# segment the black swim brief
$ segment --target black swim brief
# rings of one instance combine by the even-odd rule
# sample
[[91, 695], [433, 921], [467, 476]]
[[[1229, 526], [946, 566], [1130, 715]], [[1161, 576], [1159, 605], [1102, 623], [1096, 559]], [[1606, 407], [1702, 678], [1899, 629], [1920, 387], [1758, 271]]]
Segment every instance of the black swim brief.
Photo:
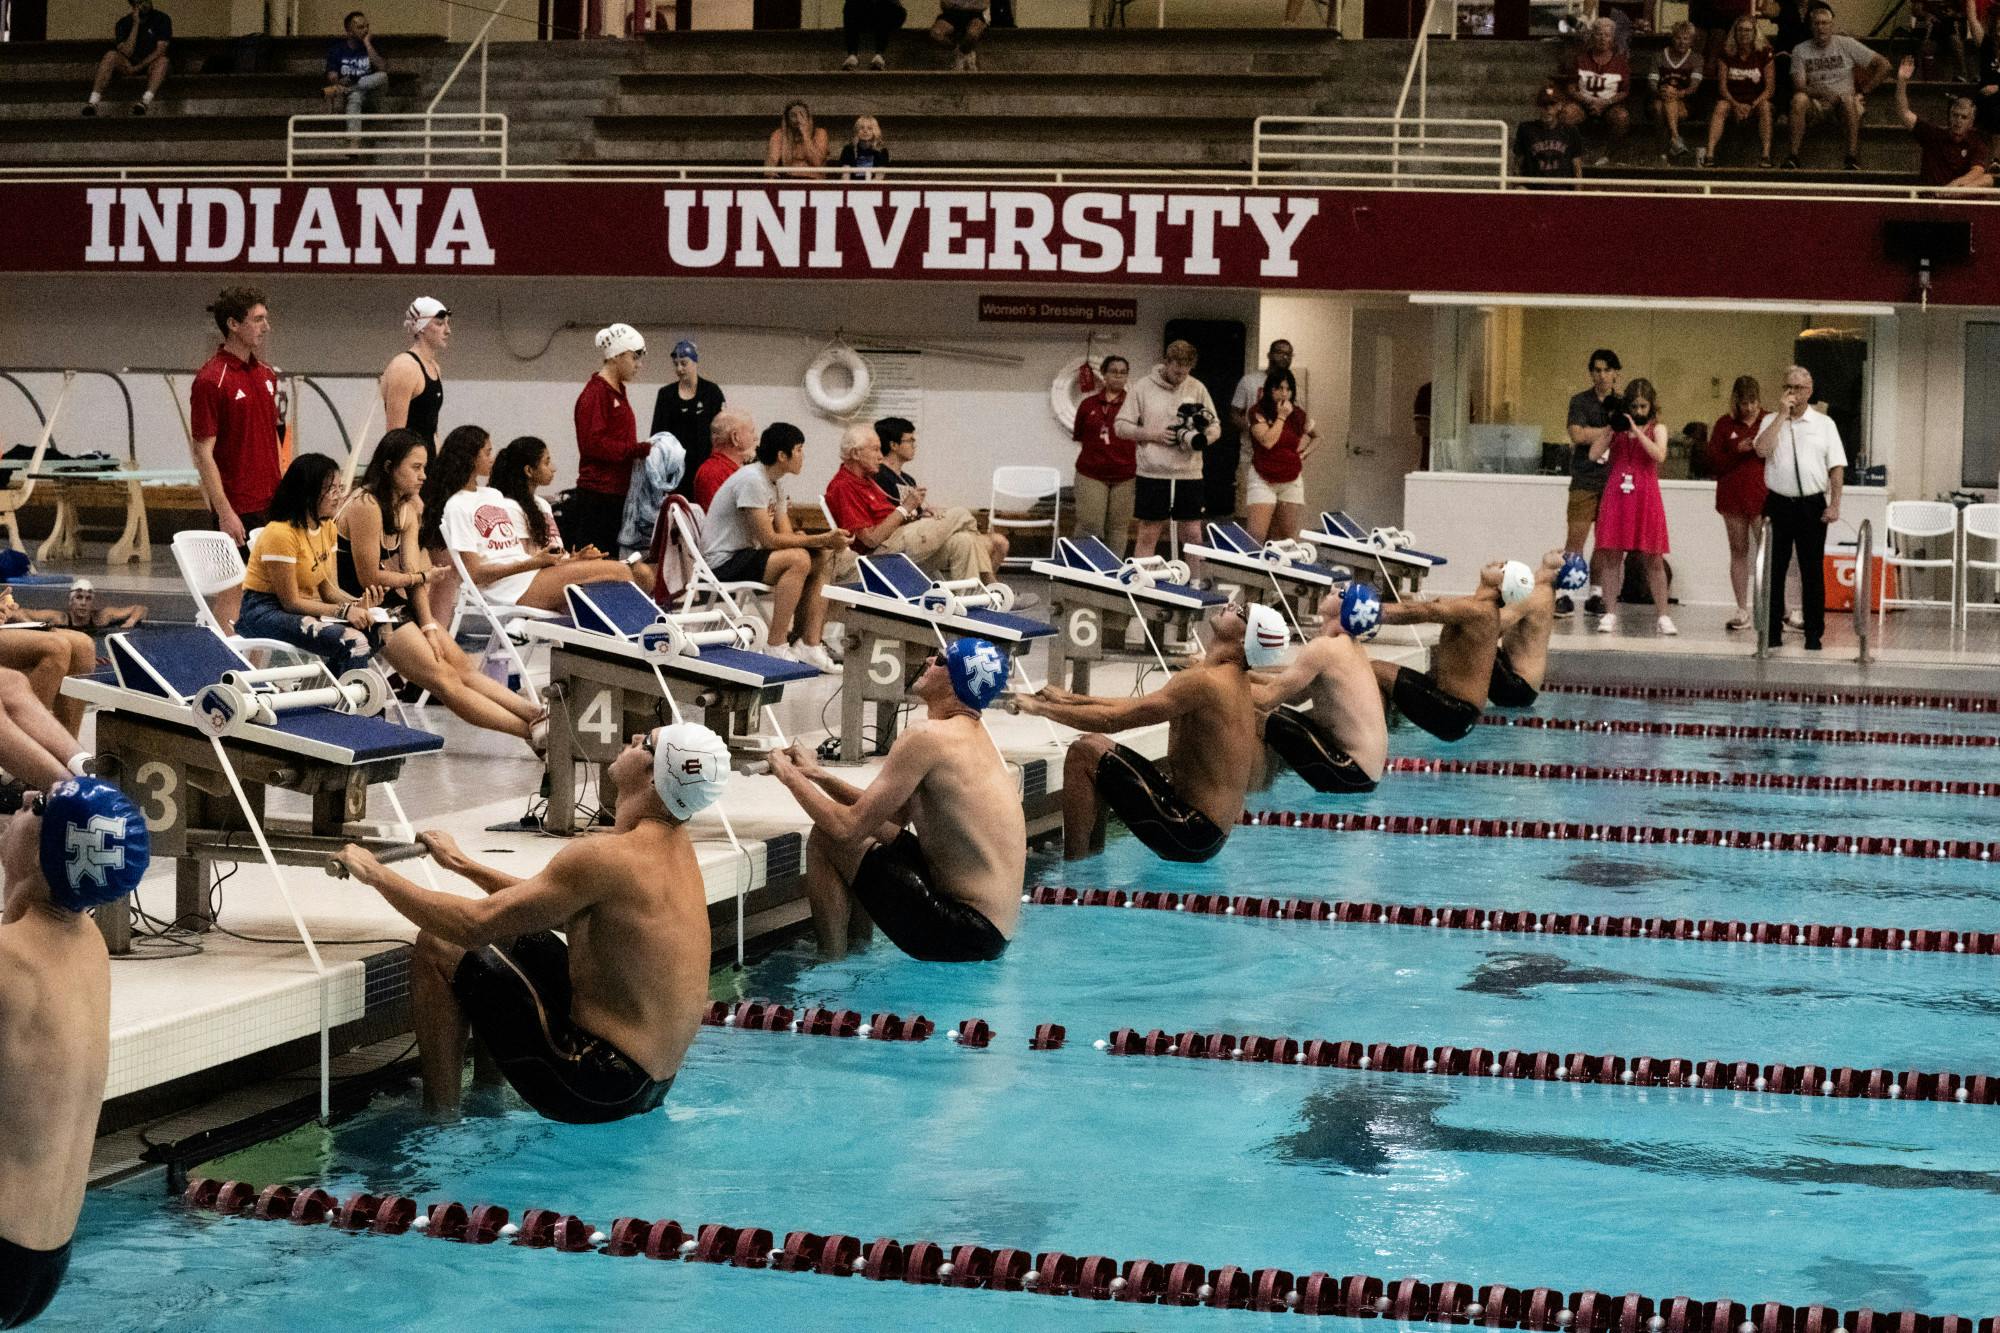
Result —
[[1358, 794], [1374, 790], [1378, 783], [1348, 753], [1338, 748], [1326, 730], [1296, 708], [1280, 707], [1266, 720], [1265, 739], [1270, 748], [1317, 792], [1335, 794]]
[[1482, 709], [1443, 690], [1432, 676], [1405, 667], [1399, 669], [1392, 691], [1393, 702], [1409, 720], [1442, 740], [1455, 742], [1464, 738], [1477, 725]]
[[905, 829], [891, 844], [876, 843], [863, 855], [849, 890], [887, 937], [911, 958], [929, 962], [967, 962], [990, 961], [1000, 956], [1009, 942], [986, 916], [962, 900], [951, 897], [934, 886], [933, 873], [915, 834]]
[[475, 1033], [486, 1046], [514, 1090], [540, 1115], [559, 1122], [578, 1124], [604, 1123], [655, 1110], [666, 1097], [674, 1079], [656, 1080], [617, 1047], [577, 1025], [569, 1016], [572, 999], [567, 945], [552, 932], [542, 931], [466, 953], [453, 976], [453, 990]]
[[1128, 747], [1117, 745], [1100, 759], [1094, 774], [1098, 793], [1140, 841], [1163, 859], [1193, 864], [1214, 858], [1226, 841], [1229, 831], [1218, 827], [1207, 815], [1187, 802], [1153, 763]]
[[1525, 708], [1534, 706], [1540, 693], [1516, 671], [1504, 647], [1500, 647], [1496, 654], [1489, 686], [1489, 701], [1492, 705], [1510, 708]]
[[46, 1309], [62, 1284], [70, 1260], [71, 1244], [67, 1242], [56, 1250], [34, 1250], [0, 1239], [0, 1329], [13, 1329], [31, 1322]]

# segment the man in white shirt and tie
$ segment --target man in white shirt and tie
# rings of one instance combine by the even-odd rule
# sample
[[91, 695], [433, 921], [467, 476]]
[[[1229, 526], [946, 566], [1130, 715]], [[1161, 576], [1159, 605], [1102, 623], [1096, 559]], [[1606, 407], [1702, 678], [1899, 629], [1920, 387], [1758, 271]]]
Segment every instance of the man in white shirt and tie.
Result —
[[1766, 462], [1767, 498], [1765, 512], [1772, 525], [1770, 617], [1770, 643], [1780, 644], [1785, 620], [1784, 591], [1788, 567], [1795, 551], [1800, 565], [1806, 650], [1817, 651], [1821, 648], [1825, 614], [1823, 556], [1828, 526], [1837, 521], [1847, 458], [1836, 426], [1830, 418], [1809, 406], [1814, 380], [1805, 368], [1795, 365], [1786, 370], [1779, 409], [1764, 416], [1752, 447]]

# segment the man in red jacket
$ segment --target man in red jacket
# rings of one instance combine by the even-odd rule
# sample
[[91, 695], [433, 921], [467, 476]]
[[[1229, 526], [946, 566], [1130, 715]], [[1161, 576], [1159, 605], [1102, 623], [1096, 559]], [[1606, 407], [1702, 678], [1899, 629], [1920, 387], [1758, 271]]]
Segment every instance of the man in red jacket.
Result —
[[637, 378], [646, 347], [643, 337], [630, 326], [619, 322], [600, 330], [594, 339], [603, 360], [600, 370], [588, 381], [575, 403], [574, 418], [580, 461], [578, 482], [561, 517], [562, 529], [573, 550], [594, 546], [601, 551], [616, 551], [632, 467], [650, 451], [650, 440], [639, 435], [626, 387]]

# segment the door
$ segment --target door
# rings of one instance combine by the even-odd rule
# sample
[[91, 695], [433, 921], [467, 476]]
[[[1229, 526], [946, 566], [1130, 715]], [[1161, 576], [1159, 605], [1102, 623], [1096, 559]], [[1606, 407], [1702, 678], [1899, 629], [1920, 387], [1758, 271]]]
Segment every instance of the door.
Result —
[[[1402, 526], [1404, 478], [1420, 467], [1422, 445], [1414, 414], [1420, 390], [1430, 382], [1432, 319], [1424, 307], [1362, 307], [1354, 311], [1350, 429], [1344, 447], [1348, 455], [1341, 507], [1369, 527]], [[1323, 443], [1332, 448], [1341, 443], [1329, 440]]]

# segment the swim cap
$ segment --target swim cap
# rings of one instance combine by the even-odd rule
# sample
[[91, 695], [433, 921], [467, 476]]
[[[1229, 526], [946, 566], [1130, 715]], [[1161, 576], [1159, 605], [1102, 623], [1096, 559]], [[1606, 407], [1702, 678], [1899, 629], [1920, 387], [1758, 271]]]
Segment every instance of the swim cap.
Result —
[[70, 594], [83, 593], [94, 593], [94, 586], [89, 579], [80, 577], [72, 580], [69, 589]]
[[955, 695], [968, 707], [981, 712], [1005, 690], [1011, 671], [1010, 660], [987, 640], [961, 636], [945, 648], [944, 661]]
[[679, 820], [687, 820], [719, 799], [731, 771], [731, 762], [725, 743], [712, 730], [699, 724], [683, 722], [660, 727], [653, 734], [654, 782], [657, 793], [670, 812]]
[[9, 582], [26, 575], [31, 571], [31, 565], [26, 553], [10, 548], [0, 548], [0, 581]]
[[1574, 552], [1566, 553], [1556, 579], [1556, 585], [1561, 591], [1570, 592], [1581, 590], [1587, 586], [1589, 579], [1589, 564], [1582, 555]]
[[675, 344], [671, 354], [672, 358], [677, 359], [683, 358], [699, 362], [699, 355], [697, 345], [690, 339], [682, 339]]
[[1244, 608], [1245, 627], [1244, 648], [1247, 665], [1255, 669], [1264, 669], [1277, 663], [1290, 638], [1290, 631], [1283, 615], [1274, 608], [1260, 604], [1251, 604]]
[[656, 453], [663, 451], [667, 462], [666, 477], [666, 487], [669, 491], [677, 489], [685, 473], [686, 459], [686, 449], [672, 432], [663, 431], [652, 435], [649, 440], [649, 447]]
[[1368, 583], [1356, 581], [1348, 584], [1341, 594], [1339, 621], [1342, 629], [1355, 640], [1364, 641], [1375, 637], [1381, 626], [1382, 605], [1377, 590]]
[[77, 913], [122, 899], [136, 888], [150, 862], [150, 843], [145, 821], [135, 804], [115, 785], [94, 777], [75, 777], [57, 783], [43, 796], [39, 851], [41, 869], [55, 905]]
[[594, 338], [602, 359], [609, 360], [628, 351], [644, 351], [646, 346], [644, 339], [637, 330], [624, 323], [615, 323], [600, 330]]
[[417, 298], [407, 309], [404, 321], [405, 329], [414, 336], [423, 332], [435, 318], [450, 318], [450, 312], [443, 303], [433, 298], [426, 296]]
[[1532, 593], [1534, 586], [1534, 574], [1525, 563], [1511, 559], [1504, 564], [1500, 584], [1500, 594], [1503, 605], [1512, 606], [1524, 600]]

